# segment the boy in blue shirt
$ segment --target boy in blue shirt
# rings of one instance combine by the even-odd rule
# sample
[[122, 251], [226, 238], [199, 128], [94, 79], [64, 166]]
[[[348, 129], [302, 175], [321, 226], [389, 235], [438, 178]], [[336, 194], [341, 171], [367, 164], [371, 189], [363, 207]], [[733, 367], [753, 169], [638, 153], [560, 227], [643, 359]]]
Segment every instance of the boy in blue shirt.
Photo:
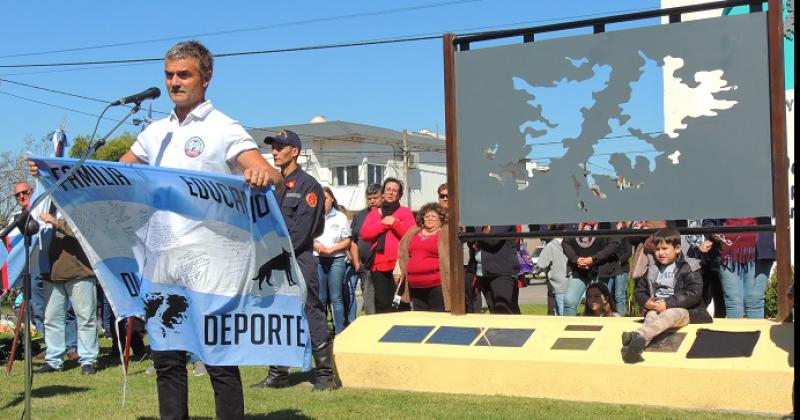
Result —
[[635, 363], [641, 361], [641, 354], [653, 338], [668, 329], [681, 327], [691, 323], [709, 323], [713, 320], [706, 310], [702, 297], [703, 283], [700, 273], [691, 267], [681, 256], [681, 235], [675, 228], [665, 228], [658, 231], [653, 237], [653, 242], [656, 248], [654, 259], [648, 266], [646, 274], [637, 280], [634, 295], [639, 307], [647, 311], [642, 327], [633, 332], [625, 332], [622, 336], [622, 356], [625, 363]]

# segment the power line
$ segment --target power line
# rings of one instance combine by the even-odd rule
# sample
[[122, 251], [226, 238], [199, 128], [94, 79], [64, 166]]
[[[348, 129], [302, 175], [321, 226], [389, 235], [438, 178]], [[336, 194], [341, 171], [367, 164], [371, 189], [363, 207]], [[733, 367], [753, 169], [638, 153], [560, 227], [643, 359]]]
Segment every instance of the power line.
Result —
[[255, 27], [234, 29], [159, 38], [146, 40], [115, 43], [73, 48], [14, 54], [0, 56], [0, 59], [42, 55], [119, 47], [178, 40], [234, 34], [267, 30], [292, 26], [299, 26], [317, 23], [323, 23], [365, 17], [369, 17], [423, 10], [470, 3], [476, 3], [484, 0], [455, 0], [425, 5], [405, 7], [371, 12], [356, 13], [319, 18], [285, 22]]
[[91, 66], [75, 68], [68, 68], [53, 70], [44, 70], [24, 72], [6, 73], [0, 74], [0, 77], [15, 76], [44, 74], [61, 73], [74, 72], [92, 70], [98, 70], [112, 68], [129, 67], [147, 65], [153, 63], [130, 63], [126, 64], [121, 64], [102, 66]]
[[[4, 91], [0, 91], [0, 95], [1, 94], [13, 97], [18, 99], [35, 103], [71, 112], [93, 117], [97, 118], [101, 116], [87, 112], [74, 109], [41, 101], [21, 96]], [[108, 120], [115, 121], [119, 121], [118, 119], [114, 119], [109, 117], [103, 117], [103, 119]], [[135, 126], [135, 125], [131, 123], [127, 123], [128, 125]]]
[[[0, 78], [0, 81], [25, 87], [82, 99], [107, 104], [111, 101], [58, 90]], [[355, 153], [364, 154], [393, 154], [393, 152], [375, 151], [345, 150], [337, 150], [335, 151], [322, 151], [316, 153], [335, 154], [351, 154]], [[10, 96], [50, 106], [58, 107], [58, 106], [8, 93], [9, 92], [0, 92]], [[599, 139], [599, 141], [627, 138], [636, 138], [636, 136], [630, 135], [620, 135], [616, 136], [609, 136]], [[563, 142], [553, 141], [554, 142], [533, 143], [532, 146], [555, 145], [563, 145]], [[412, 151], [438, 153], [445, 153], [440, 150], [412, 149]], [[663, 153], [656, 151], [633, 151], [631, 152], [613, 152], [616, 153]], [[97, 117], [97, 115], [69, 108], [63, 108], [71, 111]], [[647, 135], [660, 134], [664, 134], [662, 130], [642, 133]], [[157, 114], [168, 115], [172, 114], [164, 111], [153, 110], [152, 112]], [[614, 153], [608, 153], [606, 154], [596, 154], [593, 156], [609, 156]], [[315, 137], [308, 134], [300, 133], [297, 134], [307, 137]], [[553, 157], [541, 157], [537, 159], [557, 159]], [[258, 128], [241, 125], [245, 128], [250, 129], [260, 129]]]
[[[77, 98], [101, 103], [107, 104], [111, 103], [111, 101], [82, 95], [58, 90], [14, 81], [2, 78], [0, 78], [0, 82], [4, 82], [30, 88], [63, 95]], [[169, 115], [170, 113], [165, 112], [161, 111], [153, 110], [152, 112], [164, 115]], [[131, 107], [127, 106], [129, 108]]]
[[42, 87], [20, 82], [18, 82], [2, 78], [0, 78], [0, 82], [2, 82], [35, 89], [44, 91], [52, 93], [55, 93], [78, 98], [107, 104], [111, 101], [102, 100], [97, 98], [89, 97], [77, 94], [70, 93], [48, 88]]
[[[367, 46], [417, 42], [435, 40], [440, 40], [442, 32], [431, 34], [366, 40], [360, 41], [304, 46], [298, 47], [264, 50], [245, 51], [215, 54], [217, 58], [296, 52]], [[73, 62], [11, 64], [0, 65], [0, 68], [20, 68], [55, 67], [86, 66], [157, 62], [163, 60], [163, 56], [155, 58], [124, 59], [112, 60], [98, 60]], [[600, 16], [638, 11], [646, 11], [654, 9], [633, 9], [606, 13], [566, 17], [524, 22], [513, 24], [505, 24], [480, 28], [484, 29], [514, 26], [522, 24], [542, 23], [563, 20], [568, 20], [585, 17]], [[463, 33], [459, 36], [469, 36], [480, 35], [484, 32]], [[460, 32], [456, 30], [451, 32]]]

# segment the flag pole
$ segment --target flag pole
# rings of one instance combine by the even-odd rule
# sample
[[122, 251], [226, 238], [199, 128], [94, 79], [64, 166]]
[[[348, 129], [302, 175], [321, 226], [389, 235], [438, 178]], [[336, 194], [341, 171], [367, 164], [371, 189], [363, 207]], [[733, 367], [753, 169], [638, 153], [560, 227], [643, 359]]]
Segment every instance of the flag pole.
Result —
[[12, 370], [16, 352], [19, 340], [19, 334], [23, 318], [22, 314], [23, 315], [25, 311], [26, 302], [23, 300], [17, 317], [13, 340], [6, 372], [6, 376], [10, 376]]
[[126, 338], [126, 342], [124, 352], [124, 369], [126, 373], [128, 372], [131, 344], [132, 339], [133, 321], [133, 317], [128, 317], [127, 320]]

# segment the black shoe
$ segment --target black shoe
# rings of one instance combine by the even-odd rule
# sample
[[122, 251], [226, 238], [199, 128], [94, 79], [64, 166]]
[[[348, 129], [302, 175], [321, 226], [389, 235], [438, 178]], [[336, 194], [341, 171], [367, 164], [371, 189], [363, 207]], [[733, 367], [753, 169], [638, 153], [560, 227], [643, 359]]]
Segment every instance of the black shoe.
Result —
[[623, 351], [623, 360], [627, 363], [636, 363], [642, 361], [641, 355], [644, 350], [646, 346], [646, 342], [644, 338], [637, 333], [635, 337], [633, 337], [627, 347], [627, 351]]
[[335, 381], [333, 376], [316, 376], [314, 380], [312, 391], [332, 391], [338, 389], [339, 385]]
[[622, 335], [622, 344], [625, 348], [625, 346], [629, 346], [630, 342], [635, 338], [635, 336], [639, 334], [635, 332], [623, 332]]
[[94, 365], [90, 364], [86, 364], [81, 366], [81, 374], [84, 375], [93, 375], [97, 373], [97, 371]]
[[251, 385], [252, 388], [271, 388], [276, 389], [289, 387], [290, 385], [288, 374], [288, 368], [284, 367], [277, 367], [271, 366], [269, 369], [268, 375], [259, 383]]
[[36, 369], [34, 369], [34, 373], [44, 373], [59, 372], [62, 370], [56, 368], [52, 366], [47, 363], [45, 363], [40, 367]]
[[313, 391], [331, 391], [339, 388], [339, 382], [337, 384], [333, 351], [333, 343], [329, 343], [322, 348], [312, 352], [315, 363], [315, 377], [313, 387]]

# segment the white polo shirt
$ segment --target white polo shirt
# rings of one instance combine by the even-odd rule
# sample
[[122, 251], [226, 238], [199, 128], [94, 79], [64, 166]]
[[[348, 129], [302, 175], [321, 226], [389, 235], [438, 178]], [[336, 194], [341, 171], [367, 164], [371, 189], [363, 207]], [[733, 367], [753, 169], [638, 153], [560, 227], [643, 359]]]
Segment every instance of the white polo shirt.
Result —
[[[350, 238], [351, 235], [350, 224], [345, 214], [334, 209], [325, 216], [325, 225], [324, 232], [318, 237], [313, 240], [328, 248], [332, 247], [338, 243]], [[324, 257], [341, 257], [346, 255], [348, 250], [346, 249], [330, 255], [324, 255]], [[315, 250], [314, 255], [319, 256]]]
[[181, 123], [173, 110], [170, 116], [154, 122], [138, 135], [136, 142], [131, 147], [131, 151], [141, 160], [152, 166], [185, 169], [228, 174], [240, 173], [236, 162], [239, 154], [245, 151], [258, 148], [257, 144], [239, 123], [214, 108], [210, 101], [206, 101], [195, 108]]

